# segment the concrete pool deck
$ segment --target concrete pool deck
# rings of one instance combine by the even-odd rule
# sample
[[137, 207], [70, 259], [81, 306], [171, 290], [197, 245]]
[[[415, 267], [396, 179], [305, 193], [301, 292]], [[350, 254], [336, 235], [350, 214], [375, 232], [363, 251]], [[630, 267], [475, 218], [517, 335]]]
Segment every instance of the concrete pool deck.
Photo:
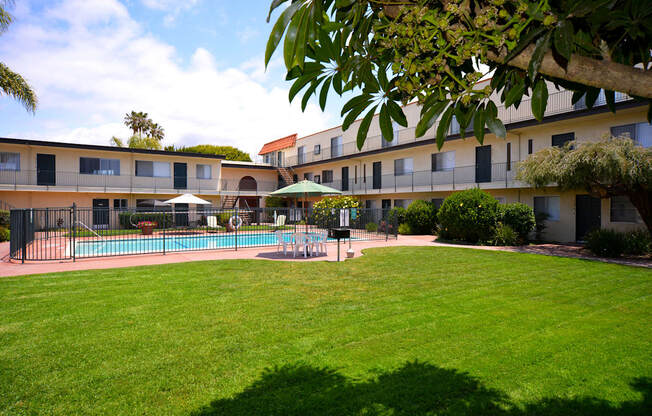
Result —
[[[186, 252], [178, 252], [163, 254], [130, 255], [111, 257], [79, 259], [75, 262], [70, 260], [60, 261], [28, 262], [24, 264], [9, 259], [9, 242], [0, 243], [0, 277], [15, 276], [59, 272], [155, 265], [195, 261], [241, 259], [254, 259], [303, 262], [310, 261], [337, 261], [337, 243], [328, 243], [328, 255], [304, 258], [300, 256], [293, 258], [290, 251], [286, 257], [280, 250], [277, 254], [275, 246], [234, 249], [222, 249]], [[391, 239], [387, 241], [356, 241], [351, 244], [355, 253], [354, 258], [362, 255], [362, 250], [369, 248], [382, 247], [413, 246], [439, 246], [489, 250], [496, 250], [584, 259], [639, 267], [652, 268], [652, 261], [648, 259], [607, 259], [592, 257], [575, 246], [548, 244], [517, 247], [474, 246], [440, 243], [436, 242], [434, 236], [407, 236], [399, 235], [397, 239]], [[341, 259], [346, 257], [348, 244], [341, 244]]]

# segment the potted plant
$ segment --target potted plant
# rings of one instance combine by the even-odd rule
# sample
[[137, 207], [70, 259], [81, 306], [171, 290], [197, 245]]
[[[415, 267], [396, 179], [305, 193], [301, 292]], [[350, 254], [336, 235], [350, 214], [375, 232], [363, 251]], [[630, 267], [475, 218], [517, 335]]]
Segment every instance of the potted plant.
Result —
[[157, 226], [157, 222], [147, 221], [141, 221], [137, 223], [137, 227], [142, 230], [141, 231], [143, 235], [152, 235], [153, 231], [153, 229]]

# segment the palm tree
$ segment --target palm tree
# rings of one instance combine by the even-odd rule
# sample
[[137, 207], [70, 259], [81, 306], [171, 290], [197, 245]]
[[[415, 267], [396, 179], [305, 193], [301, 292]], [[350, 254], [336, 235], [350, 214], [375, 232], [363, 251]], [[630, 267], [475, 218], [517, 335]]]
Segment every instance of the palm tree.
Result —
[[139, 135], [137, 136], [142, 137], [142, 132], [147, 131], [152, 120], [148, 119], [148, 114], [143, 112], [138, 112], [132, 111], [126, 114], [124, 120], [125, 125], [131, 129], [134, 135]]
[[163, 140], [165, 135], [164, 128], [157, 123], [152, 123], [149, 127], [149, 136], [159, 141]]
[[[14, 97], [17, 100], [22, 103], [27, 110], [33, 113], [37, 107], [38, 101], [35, 93], [24, 78], [19, 74], [13, 71], [8, 67], [4, 63], [0, 62], [0, 96], [3, 94]], [[13, 0], [0, 0], [0, 35], [6, 30], [12, 21], [12, 17], [7, 11], [8, 6], [13, 5]]]

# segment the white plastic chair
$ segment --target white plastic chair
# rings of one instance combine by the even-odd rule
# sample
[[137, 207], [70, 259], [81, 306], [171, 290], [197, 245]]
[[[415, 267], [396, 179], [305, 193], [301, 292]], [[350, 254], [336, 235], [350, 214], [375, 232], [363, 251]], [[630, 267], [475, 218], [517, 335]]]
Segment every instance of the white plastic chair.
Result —
[[275, 232], [275, 233], [277, 237], [277, 253], [279, 252], [281, 245], [283, 248], [283, 253], [286, 257], [287, 253], [287, 249], [290, 244], [291, 246], [291, 241], [285, 238], [285, 236], [281, 230]]
[[276, 219], [275, 224], [274, 222], [274, 227], [278, 228], [277, 229], [282, 227], [285, 225], [286, 217], [285, 215], [279, 215]]
[[328, 236], [327, 232], [321, 232], [323, 233], [319, 233], [316, 237], [315, 244], [317, 246], [317, 250], [318, 254], [322, 254], [327, 255], [327, 244]]
[[293, 235], [293, 255], [295, 258], [299, 251], [299, 250], [303, 250], [304, 258], [307, 258], [308, 248], [307, 237], [304, 232], [298, 232]]
[[214, 229], [218, 229], [219, 227], [218, 221], [216, 216], [208, 216], [206, 217], [207, 223], [207, 227], [210, 228]]

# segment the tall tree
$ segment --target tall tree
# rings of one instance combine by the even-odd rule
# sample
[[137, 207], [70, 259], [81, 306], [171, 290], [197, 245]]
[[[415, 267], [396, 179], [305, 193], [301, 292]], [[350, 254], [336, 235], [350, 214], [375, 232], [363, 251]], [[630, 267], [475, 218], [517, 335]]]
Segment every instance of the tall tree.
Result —
[[186, 147], [181, 147], [174, 150], [181, 152], [201, 153], [206, 154], [221, 155], [225, 156], [227, 160], [252, 162], [252, 160], [249, 154], [237, 148], [230, 146], [218, 146], [207, 144], [201, 144], [203, 145], [198, 145]]
[[[546, 81], [573, 91], [573, 104], [583, 98], [590, 109], [603, 90], [607, 105], [615, 112], [615, 91], [623, 92], [649, 104], [648, 119], [652, 118], [652, 68], [650, 64], [652, 43], [652, 8], [649, 1], [629, 0], [272, 0], [269, 16], [282, 4], [290, 3], [280, 14], [271, 31], [265, 55], [266, 65], [283, 38], [283, 56], [287, 70], [286, 80], [293, 80], [289, 95], [290, 101], [303, 89], [303, 109], [312, 95], [318, 96], [323, 110], [330, 89], [339, 94], [349, 91], [356, 95], [342, 107], [344, 131], [360, 116], [364, 114], [357, 136], [358, 148], [363, 146], [374, 113], [379, 109], [379, 125], [386, 140], [393, 140], [392, 120], [403, 126], [407, 125], [406, 117], [398, 104], [418, 100], [422, 108], [415, 136], [420, 137], [439, 120], [436, 131], [437, 145], [441, 147], [453, 117], [459, 122], [462, 134], [471, 125], [478, 141], [482, 143], [486, 127], [497, 136], [506, 137], [505, 127], [497, 116], [497, 106], [488, 98], [495, 92], [506, 107], [518, 107], [525, 95], [529, 95], [534, 116], [541, 121], [547, 107], [548, 93]], [[493, 70], [493, 76], [488, 86], [478, 82]], [[479, 63], [487, 65], [488, 71], [480, 71]]]
[[638, 211], [648, 229], [652, 234], [652, 148], [645, 148], [636, 144], [628, 138], [607, 138], [600, 141], [577, 144], [573, 142], [568, 143], [563, 147], [550, 147], [535, 153], [519, 164], [517, 178], [535, 187], [541, 187], [555, 184], [566, 190], [582, 189], [599, 198], [609, 198], [615, 196], [627, 196]]
[[[3, 94], [10, 96], [17, 100], [30, 112], [35, 112], [38, 102], [36, 94], [26, 80], [19, 74], [13, 71], [5, 64], [0, 61], [0, 96]], [[13, 5], [13, 0], [0, 0], [0, 35], [6, 31], [13, 20], [12, 16], [8, 11], [9, 6]]]
[[[159, 140], [149, 136], [142, 137], [137, 135], [133, 135], [127, 140], [126, 147], [140, 149], [161, 150], [162, 146]], [[110, 141], [113, 146], [120, 147], [125, 147], [125, 144], [122, 139], [114, 136]]]
[[165, 136], [165, 132], [162, 126], [161, 126], [157, 123], [151, 123], [148, 128], [148, 136], [159, 141], [163, 140]]
[[131, 129], [133, 133], [133, 135], [137, 135], [141, 137], [144, 131], [148, 131], [152, 123], [152, 121], [148, 118], [148, 114], [143, 112], [138, 112], [132, 111], [126, 114], [124, 120], [125, 125]]

